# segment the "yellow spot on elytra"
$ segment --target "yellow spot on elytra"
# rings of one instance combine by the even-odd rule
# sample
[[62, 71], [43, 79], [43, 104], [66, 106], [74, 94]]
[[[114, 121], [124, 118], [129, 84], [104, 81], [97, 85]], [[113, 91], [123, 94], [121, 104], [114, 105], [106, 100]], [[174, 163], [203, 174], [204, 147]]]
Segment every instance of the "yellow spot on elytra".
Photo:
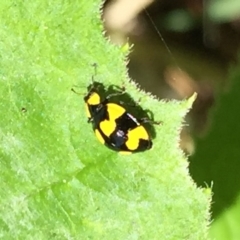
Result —
[[127, 135], [128, 135], [128, 139], [126, 143], [126, 147], [127, 146], [129, 150], [135, 150], [137, 149], [139, 145], [139, 141], [140, 139], [149, 140], [149, 136], [146, 130], [143, 126], [139, 125], [139, 126], [129, 131]]
[[87, 104], [92, 105], [96, 105], [102, 103], [100, 101], [100, 97], [98, 93], [94, 92], [90, 95], [90, 96], [88, 100], [87, 99]]
[[124, 114], [126, 110], [121, 106], [117, 104], [113, 103], [106, 103], [107, 111], [109, 119], [103, 120], [105, 121], [100, 122], [100, 128], [105, 135], [109, 137], [116, 129], [117, 126], [115, 121]]
[[100, 128], [104, 134], [108, 137], [110, 136], [115, 129], [116, 128], [116, 124], [115, 121], [103, 120], [105, 121], [100, 122]]
[[107, 105], [106, 103], [108, 113], [109, 115], [109, 121], [113, 121], [117, 119], [125, 113], [126, 111], [123, 107], [117, 104], [113, 103], [108, 103]]

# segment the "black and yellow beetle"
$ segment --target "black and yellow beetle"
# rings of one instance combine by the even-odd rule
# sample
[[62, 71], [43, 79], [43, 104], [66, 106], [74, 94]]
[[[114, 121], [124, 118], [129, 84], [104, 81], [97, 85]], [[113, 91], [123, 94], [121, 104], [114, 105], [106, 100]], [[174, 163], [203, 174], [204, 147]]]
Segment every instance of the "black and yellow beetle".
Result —
[[106, 95], [106, 91], [104, 90], [104, 86], [100, 83], [93, 81], [88, 88], [88, 93], [84, 98], [88, 120], [88, 122], [92, 123], [95, 134], [99, 141], [106, 146], [111, 149], [119, 152], [122, 154], [128, 154], [137, 152], [141, 152], [152, 148], [152, 141], [148, 132], [143, 124], [149, 122], [149, 123], [160, 124], [153, 121], [148, 118], [137, 118], [128, 112], [123, 104], [117, 103], [110, 101], [110, 98], [121, 95], [125, 94], [125, 91], [117, 92]]

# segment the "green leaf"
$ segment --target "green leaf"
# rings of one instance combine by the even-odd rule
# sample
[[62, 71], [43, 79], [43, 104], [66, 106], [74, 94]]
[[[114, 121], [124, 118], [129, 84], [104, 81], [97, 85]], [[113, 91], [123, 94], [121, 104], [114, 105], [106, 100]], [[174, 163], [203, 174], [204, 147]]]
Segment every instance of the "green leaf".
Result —
[[239, 220], [240, 222], [240, 199], [238, 195], [238, 198], [236, 202], [230, 207], [224, 211], [223, 212], [220, 216], [215, 219], [210, 229], [210, 235], [211, 239], [223, 240], [228, 239], [239, 239], [240, 237]]
[[[207, 184], [213, 184], [213, 204], [212, 208], [214, 221], [210, 230], [210, 233], [213, 239], [239, 239], [240, 237], [239, 224], [236, 215], [239, 215], [239, 202], [240, 184], [239, 177], [240, 161], [239, 163], [240, 155], [239, 143], [240, 141], [240, 127], [239, 123], [240, 115], [239, 109], [240, 101], [239, 91], [240, 87], [240, 67], [231, 70], [230, 79], [231, 84], [228, 88], [227, 93], [221, 94], [221, 96], [217, 98], [217, 106], [212, 115], [212, 125], [207, 136], [203, 139], [197, 139], [196, 144], [196, 154], [191, 158], [190, 171], [192, 176], [198, 184], [204, 186]], [[231, 205], [236, 203], [236, 207]], [[221, 237], [218, 236], [222, 233]]]
[[[0, 67], [0, 108], [2, 115], [0, 122], [0, 174], [1, 178], [0, 199], [0, 238], [5, 239], [156, 239], [205, 239], [208, 222], [210, 192], [197, 188], [188, 174], [188, 163], [178, 146], [180, 129], [184, 117], [191, 106], [194, 98], [180, 102], [176, 101], [160, 102], [136, 88], [135, 84], [129, 82], [125, 67], [126, 49], [112, 45], [104, 38], [102, 32], [103, 28], [99, 13], [100, 1], [48, 1], [44, 0], [26, 1], [1, 1], [0, 6]], [[85, 115], [83, 98], [70, 91], [76, 84], [84, 94], [93, 74], [92, 63], [98, 63], [96, 80], [108, 86], [111, 84], [126, 85], [128, 93], [137, 101], [141, 97], [141, 107], [153, 111], [155, 119], [163, 122], [162, 126], [156, 126], [156, 136], [153, 150], [129, 156], [121, 156], [102, 145], [98, 142]]]

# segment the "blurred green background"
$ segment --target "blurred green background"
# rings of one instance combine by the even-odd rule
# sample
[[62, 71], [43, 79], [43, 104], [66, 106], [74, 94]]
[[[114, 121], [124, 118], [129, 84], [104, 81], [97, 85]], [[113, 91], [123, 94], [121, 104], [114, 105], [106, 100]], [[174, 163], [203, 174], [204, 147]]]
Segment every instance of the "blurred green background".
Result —
[[212, 186], [213, 191], [212, 216], [212, 222], [209, 233], [211, 239], [230, 240], [240, 239], [240, 93], [240, 67], [238, 57], [240, 42], [240, 0], [214, 0], [204, 1], [198, 0], [152, 1], [148, 0], [128, 1], [122, 0], [117, 2], [108, 0], [105, 4], [103, 16], [108, 37], [116, 44], [123, 44], [129, 42], [133, 45], [128, 64], [130, 77], [140, 84], [140, 87], [163, 99], [185, 99], [197, 91], [198, 97], [186, 120], [186, 126], [182, 131], [180, 145], [189, 157], [189, 164], [190, 174], [199, 187]]

